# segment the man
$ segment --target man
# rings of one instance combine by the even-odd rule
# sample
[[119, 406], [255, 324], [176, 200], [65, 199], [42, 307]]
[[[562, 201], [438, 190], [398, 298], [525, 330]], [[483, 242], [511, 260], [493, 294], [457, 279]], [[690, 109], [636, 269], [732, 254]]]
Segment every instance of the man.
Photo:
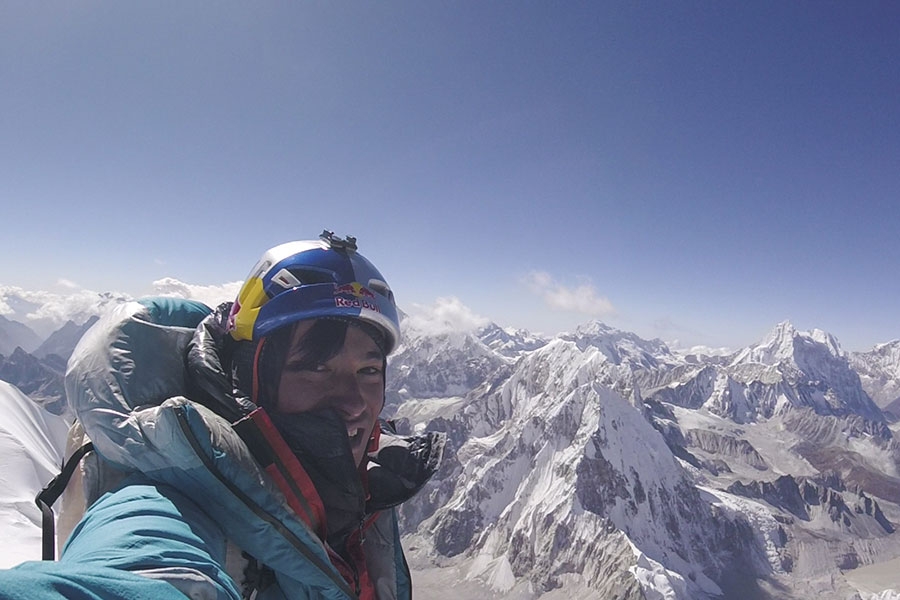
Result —
[[[324, 232], [319, 241], [287, 243], [267, 251], [254, 267], [235, 301], [212, 311], [196, 303], [158, 299], [125, 305], [93, 326], [73, 354], [66, 377], [67, 398], [100, 458], [87, 487], [90, 507], [73, 531], [58, 563], [27, 563], [0, 574], [0, 599], [13, 598], [301, 598], [356, 598], [378, 600], [411, 597], [411, 585], [393, 507], [412, 496], [437, 469], [443, 445], [441, 435], [401, 438], [377, 418], [383, 406], [386, 358], [399, 342], [399, 320], [391, 289], [376, 268], [357, 252], [355, 240]], [[92, 489], [114, 479], [122, 482], [97, 500]]]

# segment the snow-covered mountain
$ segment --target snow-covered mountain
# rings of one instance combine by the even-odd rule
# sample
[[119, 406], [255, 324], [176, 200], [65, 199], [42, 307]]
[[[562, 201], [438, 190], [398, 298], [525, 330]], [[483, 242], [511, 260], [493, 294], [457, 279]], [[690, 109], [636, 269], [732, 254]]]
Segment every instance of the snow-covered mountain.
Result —
[[[523, 354], [512, 364], [477, 347], [480, 363], [497, 365], [480, 386], [473, 376], [451, 401], [430, 389], [426, 397], [407, 392], [395, 415], [410, 427], [441, 429], [449, 433], [448, 459], [435, 481], [402, 513], [417, 568], [427, 573], [433, 564], [452, 571], [487, 597], [747, 598], [870, 598], [851, 576], [834, 577], [838, 569], [860, 571], [900, 558], [899, 451], [881, 412], [865, 392], [837, 340], [823, 332], [800, 332], [782, 322], [759, 343], [725, 357], [678, 356], [659, 340], [649, 340], [593, 322]], [[458, 360], [449, 362], [448, 338], [420, 339], [407, 347], [403, 359], [410, 369], [447, 367], [457, 373], [473, 343], [472, 335], [457, 338]]]
[[47, 413], [14, 386], [0, 380], [0, 474], [0, 537], [4, 542], [0, 547], [0, 568], [7, 568], [26, 560], [39, 560], [41, 556], [41, 513], [33, 501], [37, 493], [59, 472], [68, 426], [65, 419]]
[[632, 333], [624, 332], [608, 326], [598, 321], [592, 321], [579, 327], [571, 334], [560, 334], [559, 339], [573, 342], [580, 351], [594, 349], [602, 354], [605, 362], [614, 365], [625, 365], [631, 371], [640, 368], [656, 368], [663, 364], [672, 364], [677, 360], [666, 345], [660, 340], [645, 340]]
[[[751, 530], [746, 522], [732, 519], [717, 509], [693, 484], [660, 435], [635, 407], [595, 377], [607, 366], [608, 355], [594, 345], [580, 347], [573, 340], [558, 339], [522, 359], [503, 385], [468, 404], [456, 420], [470, 435], [456, 451], [456, 466], [432, 492], [449, 496], [427, 520], [424, 527], [437, 554], [449, 558], [463, 556], [471, 563], [469, 575], [502, 595], [532, 590], [541, 593], [565, 586], [569, 592], [595, 597], [643, 598], [639, 577], [662, 578], [663, 585], [695, 599], [718, 594], [724, 569], [745, 564], [741, 571], [753, 574], [767, 566], [757, 556]], [[615, 564], [614, 577], [599, 577]]]
[[442, 331], [438, 333], [427, 333], [414, 327], [408, 319], [401, 322], [402, 339], [401, 344], [390, 358], [388, 380], [386, 390], [386, 410], [388, 415], [402, 404], [413, 399], [441, 399], [446, 404], [465, 396], [476, 388], [496, 379], [508, 376], [509, 367], [514, 363], [516, 357], [530, 344], [537, 344], [533, 338], [517, 338], [496, 326], [466, 331]]
[[884, 421], [884, 416], [863, 388], [859, 376], [852, 368], [848, 357], [834, 337], [819, 330], [799, 332], [788, 321], [778, 324], [760, 343], [743, 349], [722, 364], [696, 364], [692, 374], [673, 372], [671, 378], [659, 381], [649, 389], [643, 389], [645, 397], [688, 408], [702, 408], [740, 423], [752, 422], [761, 418], [766, 419], [792, 408], [808, 408], [821, 415], [857, 415], [869, 420]]
[[50, 355], [54, 354], [67, 361], [82, 336], [100, 317], [93, 315], [80, 325], [71, 320], [67, 321], [62, 327], [54, 332], [31, 353], [38, 358], [45, 358]]
[[[83, 323], [92, 317], [103, 313], [114, 306], [132, 299], [129, 295], [116, 292], [94, 292], [90, 290], [71, 288], [62, 293], [47, 291], [29, 291], [13, 286], [0, 286], [0, 303], [7, 312], [6, 317], [27, 325], [37, 336], [37, 341], [29, 347], [22, 346], [27, 351], [32, 352], [41, 341], [49, 336], [70, 320], [76, 323]], [[177, 292], [169, 293], [164, 289], [160, 289], [159, 295], [176, 295]]]
[[896, 343], [880, 345], [870, 353], [848, 355], [827, 332], [799, 332], [789, 323], [780, 323], [762, 341], [725, 357], [672, 352], [665, 344], [593, 322], [550, 340], [484, 323], [467, 329], [419, 329], [405, 320], [403, 343], [390, 359], [386, 412], [403, 428], [447, 431], [448, 443], [441, 471], [413, 502], [401, 506], [401, 521], [419, 595], [434, 598], [595, 598], [697, 600], [708, 598], [900, 600], [900, 449], [889, 421], [878, 407], [899, 387]]
[[0, 380], [13, 385], [52, 414], [60, 415], [68, 411], [65, 403], [64, 380], [67, 360], [85, 331], [98, 319], [95, 315], [79, 326], [70, 321], [53, 333], [30, 354], [18, 346], [9, 356], [0, 355]]
[[20, 390], [29, 396], [32, 400], [45, 406], [50, 413], [59, 414], [65, 412], [64, 385], [64, 376], [67, 363], [57, 355], [51, 355], [44, 359], [39, 359], [18, 347], [9, 357], [0, 356], [0, 380], [16, 386]]
[[853, 353], [849, 355], [850, 363], [859, 375], [863, 386], [874, 402], [885, 411], [891, 412], [893, 421], [900, 420], [900, 340], [895, 340], [890, 342], [878, 345], [869, 352], [859, 353]]
[[502, 328], [494, 322], [476, 331], [477, 337], [489, 348], [502, 355], [512, 358], [516, 358], [526, 352], [538, 349], [546, 344], [548, 340], [542, 336], [533, 334], [525, 329]]
[[41, 342], [41, 338], [31, 329], [27, 326], [17, 321], [8, 319], [0, 314], [0, 355], [10, 356], [18, 346], [27, 352], [34, 350]]

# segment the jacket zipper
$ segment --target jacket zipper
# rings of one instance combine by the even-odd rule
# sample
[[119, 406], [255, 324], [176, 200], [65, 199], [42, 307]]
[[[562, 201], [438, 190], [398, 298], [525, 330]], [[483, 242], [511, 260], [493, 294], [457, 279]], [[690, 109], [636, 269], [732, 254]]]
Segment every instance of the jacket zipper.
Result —
[[[355, 588], [357, 596], [361, 596], [361, 591], [359, 571], [355, 561], [353, 561], [352, 569], [354, 578]], [[356, 543], [362, 553], [362, 547], [364, 540], [364, 519], [359, 521], [358, 536]]]
[[356, 531], [358, 536], [354, 539], [351, 534], [345, 541], [345, 546], [344, 550], [350, 559], [345, 559], [343, 555], [329, 547], [329, 555], [333, 562], [337, 562], [346, 567], [346, 571], [352, 576], [353, 581], [352, 583], [357, 597], [361, 596], [361, 581], [358, 566], [351, 545], [358, 546], [360, 554], [364, 556], [362, 549], [362, 545], [364, 541], [364, 529], [369, 523], [368, 519], [364, 518], [359, 521], [358, 529]]

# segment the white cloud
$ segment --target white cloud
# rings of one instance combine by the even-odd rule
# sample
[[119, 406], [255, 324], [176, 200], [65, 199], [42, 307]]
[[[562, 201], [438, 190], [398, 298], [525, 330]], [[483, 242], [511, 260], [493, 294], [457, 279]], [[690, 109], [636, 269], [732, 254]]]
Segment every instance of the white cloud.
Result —
[[464, 331], [472, 331], [489, 324], [489, 319], [476, 314], [456, 297], [443, 297], [437, 299], [432, 305], [423, 305], [413, 304], [409, 311], [405, 325], [417, 332], [428, 335], [438, 335], [448, 333]]
[[675, 352], [688, 355], [725, 356], [732, 353], [733, 349], [726, 347], [717, 347], [695, 342], [687, 343], [681, 341], [682, 337], [693, 340], [702, 339], [706, 336], [701, 332], [689, 327], [681, 325], [670, 317], [664, 316], [651, 321], [650, 328], [654, 335], [664, 340], [668, 347]]
[[610, 300], [600, 295], [594, 286], [589, 282], [583, 283], [574, 288], [565, 286], [557, 282], [547, 272], [535, 271], [528, 274], [523, 281], [530, 290], [543, 299], [546, 305], [555, 310], [580, 313], [592, 317], [601, 317], [615, 313], [615, 309]]
[[[81, 288], [73, 282], [62, 279], [56, 282], [61, 291], [29, 290], [14, 286], [0, 286], [0, 313], [7, 318], [27, 325], [39, 335], [46, 337], [70, 320], [80, 324], [93, 316], [102, 314], [108, 307], [134, 299], [130, 295], [116, 292], [98, 292]], [[242, 282], [227, 283], [219, 286], [186, 284], [171, 277], [153, 282], [152, 295], [173, 296], [200, 301], [213, 308], [223, 301], [234, 300]]]
[[173, 278], [164, 278], [153, 282], [153, 295], [171, 296], [199, 301], [212, 308], [226, 301], [232, 301], [236, 298], [242, 284], [240, 281], [232, 282], [220, 285], [199, 285], [189, 284]]
[[25, 324], [42, 336], [48, 335], [70, 320], [80, 324], [92, 317], [101, 313], [107, 307], [130, 299], [128, 295], [116, 293], [100, 293], [83, 289], [67, 288], [71, 291], [61, 293], [43, 290], [27, 290], [14, 286], [0, 286], [0, 313], [9, 318]]
[[73, 290], [81, 287], [76, 283], [70, 280], [63, 278], [57, 279], [57, 285], [64, 288]]
[[683, 354], [713, 356], [727, 356], [733, 353], [734, 350], [727, 347], [713, 347], [702, 345], [697, 345], [682, 349], [683, 348], [678, 348], [678, 341], [676, 340], [669, 346], [676, 349]]

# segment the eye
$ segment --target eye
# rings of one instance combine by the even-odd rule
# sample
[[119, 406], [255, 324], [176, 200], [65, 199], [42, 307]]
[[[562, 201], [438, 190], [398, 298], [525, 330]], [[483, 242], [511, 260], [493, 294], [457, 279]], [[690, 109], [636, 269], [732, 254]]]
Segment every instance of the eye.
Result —
[[360, 369], [359, 372], [364, 375], [379, 375], [383, 372], [380, 366], [367, 366]]

